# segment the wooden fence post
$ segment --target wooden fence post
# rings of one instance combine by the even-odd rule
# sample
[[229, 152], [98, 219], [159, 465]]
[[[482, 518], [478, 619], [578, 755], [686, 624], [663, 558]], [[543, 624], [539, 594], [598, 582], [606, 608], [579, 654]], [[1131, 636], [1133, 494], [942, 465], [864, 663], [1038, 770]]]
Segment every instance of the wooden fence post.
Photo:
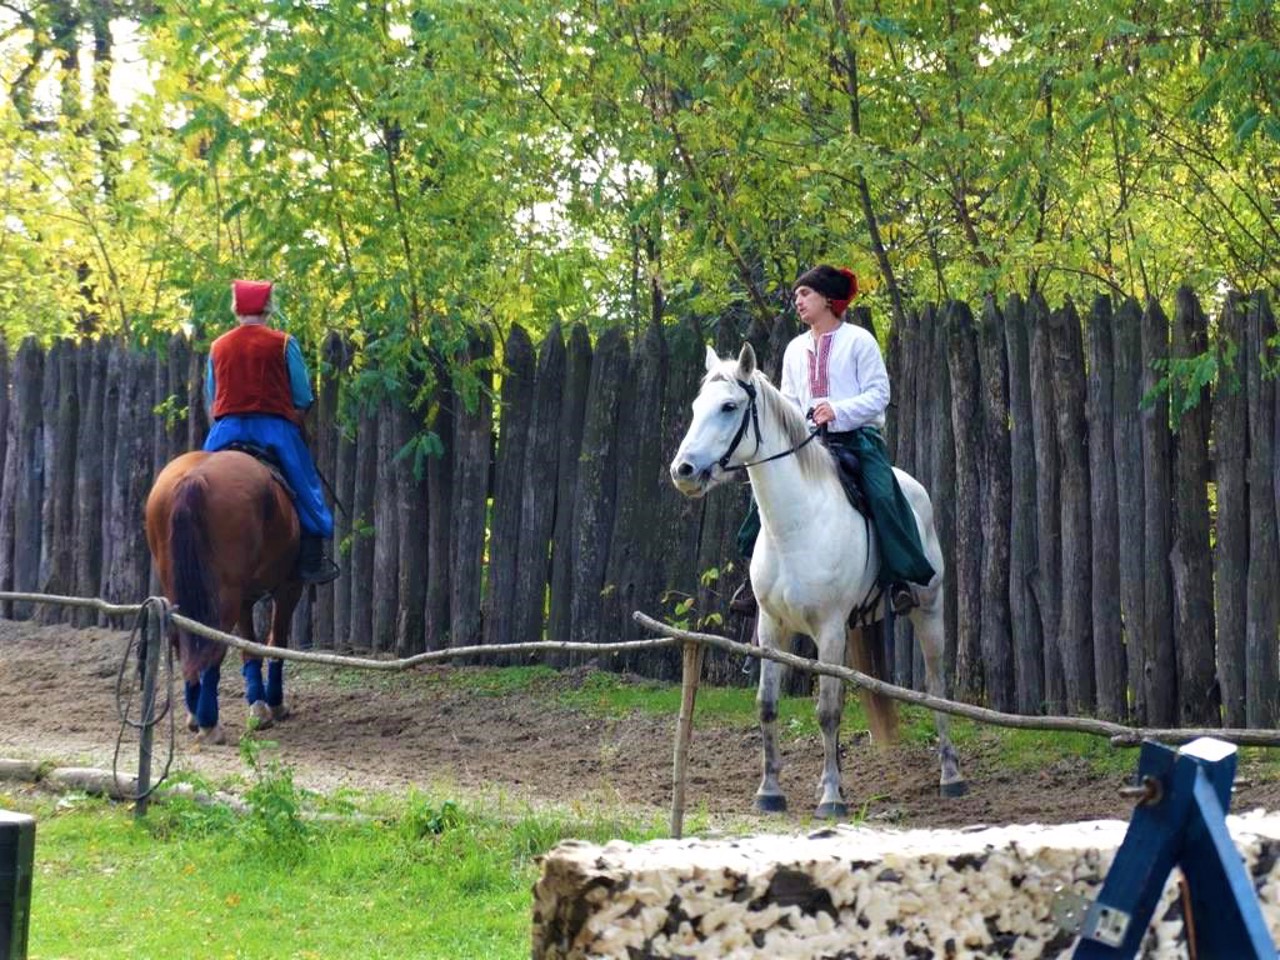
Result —
[[613, 328], [600, 335], [593, 362], [583, 429], [573, 513], [573, 577], [569, 639], [579, 642], [602, 642], [603, 604], [601, 593], [605, 583], [616, 503], [616, 466], [619, 443], [616, 428], [623, 386], [630, 367], [630, 348], [621, 329]]
[[1036, 465], [1032, 417], [1028, 328], [1025, 304], [1015, 293], [1006, 300], [1004, 329], [1009, 381], [1011, 499], [1010, 534], [1010, 618], [1014, 647], [1015, 692], [1018, 712], [1027, 715], [1040, 713], [1044, 703], [1044, 662], [1041, 626], [1032, 587], [1038, 560], [1036, 533]]
[[393, 652], [396, 647], [397, 608], [399, 601], [400, 478], [395, 456], [401, 444], [398, 439], [397, 400], [384, 395], [377, 403], [377, 427], [375, 499], [373, 505], [374, 536], [372, 566], [373, 574], [372, 591], [371, 648], [379, 652]]
[[[398, 604], [395, 647], [397, 656], [403, 658], [424, 652], [426, 636], [425, 624], [427, 583], [431, 573], [428, 562], [428, 537], [423, 534], [428, 528], [428, 494], [425, 464], [416, 472], [415, 456], [404, 455], [396, 465], [398, 496]], [[424, 410], [418, 399], [425, 384], [424, 369], [425, 357], [419, 357], [407, 380], [403, 395], [394, 410], [396, 449], [401, 450], [424, 428]]]
[[[337, 332], [331, 331], [325, 338], [321, 351], [322, 358], [315, 393], [316, 400], [313, 425], [316, 463], [319, 471], [333, 488], [333, 494], [326, 494], [331, 500], [335, 518], [334, 557], [343, 568], [344, 577], [350, 570], [339, 550], [348, 530], [349, 519], [344, 511], [352, 509], [350, 503], [345, 501], [340, 505], [335, 501], [342, 497], [338, 489], [337, 460], [339, 424], [338, 411], [339, 382], [346, 365], [345, 345]], [[321, 649], [331, 649], [335, 646], [336, 602], [341, 585], [335, 583], [330, 587], [317, 590], [312, 612], [314, 647]]]
[[[101, 594], [103, 545], [102, 526], [104, 479], [107, 473], [104, 463], [104, 397], [110, 340], [100, 339], [96, 341], [82, 341], [79, 347], [79, 374], [80, 394], [83, 399], [78, 435], [75, 503], [75, 590], [78, 595], [96, 597]], [[97, 610], [86, 607], [74, 609], [72, 622], [78, 627], [87, 627], [97, 622]]]
[[1114, 377], [1113, 322], [1110, 298], [1100, 295], [1093, 302], [1088, 330], [1089, 364], [1087, 412], [1088, 426], [1088, 457], [1090, 478], [1092, 547], [1091, 585], [1094, 656], [1093, 670], [1097, 687], [1098, 714], [1107, 719], [1123, 720], [1128, 714], [1128, 681], [1121, 619], [1118, 500], [1114, 445]]
[[686, 642], [683, 646], [683, 671], [681, 705], [678, 719], [674, 750], [673, 775], [673, 794], [670, 824], [671, 836], [677, 839], [682, 838], [687, 776], [688, 753], [691, 742], [693, 717], [696, 700], [696, 694], [704, 657], [704, 649], [701, 644]]
[[982, 637], [982, 559], [984, 551], [981, 513], [984, 490], [982, 440], [984, 431], [981, 400], [981, 376], [972, 314], [967, 304], [953, 300], [944, 307], [944, 320], [951, 387], [951, 411], [950, 423], [955, 452], [955, 486], [948, 491], [955, 519], [953, 543], [965, 545], [963, 549], [957, 548], [955, 565], [951, 567], [950, 593], [957, 598], [957, 627], [954, 684], [957, 698], [971, 702], [981, 699], [983, 690]]
[[1151, 398], [1140, 414], [1144, 471], [1144, 531], [1145, 555], [1143, 643], [1145, 656], [1146, 722], [1159, 726], [1173, 726], [1177, 721], [1179, 696], [1173, 632], [1172, 587], [1169, 557], [1172, 545], [1171, 486], [1171, 444], [1167, 394], [1155, 390], [1161, 375], [1161, 364], [1168, 356], [1168, 320], [1157, 301], [1149, 300], [1142, 316], [1142, 396]]
[[1116, 468], [1121, 609], [1130, 693], [1133, 698], [1131, 715], [1139, 724], [1146, 721], [1145, 654], [1142, 640], [1145, 611], [1144, 476], [1140, 406], [1142, 396], [1141, 311], [1132, 298], [1124, 300], [1114, 315], [1114, 429], [1113, 446]]
[[543, 640], [545, 604], [551, 569], [550, 554], [555, 523], [557, 477], [560, 457], [557, 445], [565, 377], [566, 351], [559, 323], [555, 323], [545, 337], [539, 351], [534, 387], [529, 434], [521, 476], [521, 522], [519, 535], [514, 608], [514, 635], [522, 642]]
[[533, 413], [535, 385], [535, 363], [533, 347], [526, 330], [513, 322], [504, 347], [501, 394], [498, 414], [500, 425], [495, 460], [495, 483], [488, 550], [489, 558], [484, 604], [483, 643], [491, 645], [506, 645], [527, 640], [514, 634], [517, 569], [523, 559], [519, 553], [522, 518], [522, 483]]
[[373, 642], [373, 601], [375, 576], [374, 561], [376, 528], [375, 505], [377, 498], [379, 423], [377, 401], [367, 396], [360, 399], [357, 417], [358, 428], [353, 439], [353, 494], [349, 504], [352, 514], [348, 571], [350, 595], [349, 620], [346, 644], [350, 650], [371, 651]]
[[[567, 346], [565, 379], [559, 436], [559, 457], [557, 473], [557, 501], [553, 538], [552, 565], [547, 640], [564, 641], [571, 637], [574, 551], [572, 545], [575, 533], [574, 519], [580, 456], [593, 358], [592, 346], [585, 326], [576, 323], [570, 330]], [[552, 665], [563, 666], [569, 662], [569, 656], [548, 657]]]
[[[1192, 726], [1219, 725], [1221, 714], [1215, 663], [1215, 623], [1213, 605], [1213, 577], [1208, 496], [1209, 470], [1208, 451], [1212, 401], [1207, 383], [1190, 397], [1184, 384], [1175, 380], [1173, 394], [1180, 407], [1193, 402], [1193, 408], [1174, 412], [1175, 437], [1173, 469], [1173, 542], [1171, 554], [1180, 722]], [[1171, 359], [1187, 361], [1208, 349], [1208, 322], [1192, 290], [1182, 287], [1178, 290], [1171, 342]]]
[[[488, 391], [492, 385], [491, 374], [478, 368], [482, 389], [476, 392], [474, 410], [458, 403], [454, 423], [453, 502], [453, 549], [450, 646], [475, 646], [482, 641], [481, 587], [484, 575], [484, 551], [487, 503], [490, 487], [490, 470], [492, 451], [493, 413]], [[468, 360], [479, 361], [492, 357], [493, 346], [488, 334], [471, 336]]]
[[[151, 772], [153, 753], [157, 679], [161, 650], [165, 643], [164, 628], [157, 606], [153, 603], [148, 605], [142, 610], [140, 629], [142, 645], [145, 651], [141, 685], [138, 774], [136, 784], [137, 798], [134, 816], [138, 819], [145, 817], [148, 808], [151, 785]], [[177, 710], [179, 704], [171, 703], [168, 709]]]
[[1219, 315], [1217, 352], [1221, 363], [1215, 388], [1212, 410], [1214, 445], [1213, 475], [1216, 488], [1216, 535], [1214, 549], [1214, 596], [1217, 625], [1216, 663], [1226, 727], [1243, 727], [1246, 723], [1246, 649], [1249, 540], [1249, 491], [1246, 479], [1248, 439], [1248, 365], [1249, 347], [1245, 334], [1248, 305], [1238, 293], [1229, 294]]
[[[13, 589], [18, 592], [33, 592], [38, 589], [42, 527], [41, 508], [43, 496], [44, 454], [41, 438], [44, 355], [34, 337], [26, 337], [20, 346], [15, 366], [14, 391], [16, 430], [15, 470], [16, 480], [14, 506]], [[31, 617], [32, 604], [25, 602], [14, 602], [12, 610], [13, 619], [24, 620]]]
[[433, 352], [431, 356], [435, 384], [427, 426], [440, 440], [442, 453], [427, 460], [428, 568], [430, 574], [427, 585], [425, 621], [427, 651], [442, 649], [450, 643], [451, 619], [450, 607], [454, 574], [452, 553], [453, 531], [453, 475], [456, 456], [454, 439], [456, 411], [459, 400], [453, 389], [449, 370], [438, 352]]
[[1036, 470], [1037, 568], [1033, 582], [1043, 641], [1044, 675], [1044, 703], [1041, 708], [1049, 713], [1060, 712], [1065, 706], [1066, 690], [1059, 630], [1061, 607], [1060, 457], [1058, 447], [1049, 327], [1049, 308], [1038, 292], [1028, 304], [1030, 385]]
[[[56, 342], [47, 363], [57, 368], [53, 429], [46, 476], [49, 542], [46, 552], [47, 566], [40, 590], [51, 595], [73, 593], [76, 545], [74, 540], [76, 476], [78, 456], [77, 437], [80, 413], [76, 348], [72, 341], [63, 339]], [[58, 623], [69, 618], [68, 610], [49, 604], [36, 611], [36, 619], [42, 623]]]
[[1091, 500], [1086, 417], [1086, 392], [1083, 347], [1080, 319], [1071, 300], [1049, 317], [1056, 427], [1061, 472], [1060, 495], [1060, 615], [1058, 635], [1068, 704], [1073, 711], [1093, 712], [1096, 695], [1092, 633], [1090, 504]]
[[1275, 351], [1269, 344], [1276, 334], [1276, 324], [1265, 294], [1254, 293], [1247, 320], [1248, 372], [1249, 456], [1247, 470], [1249, 489], [1249, 560], [1247, 590], [1246, 639], [1246, 716], [1249, 727], [1271, 728], [1280, 720], [1280, 683], [1277, 679], [1277, 627], [1280, 622], [1280, 591], [1275, 587], [1280, 579], [1280, 545], [1277, 540], [1277, 522], [1273, 475], [1276, 384], [1269, 372], [1275, 365]]
[[1016, 709], [1016, 688], [1009, 591], [1012, 511], [1011, 440], [1009, 426], [1008, 375], [1003, 318], [993, 297], [988, 296], [985, 301], [977, 331], [982, 390], [982, 442], [985, 484], [981, 500], [980, 524], [983, 532], [981, 566], [981, 615], [980, 644], [984, 688], [988, 705], [1003, 712]]
[[[618, 419], [618, 442], [624, 446], [618, 457], [617, 498], [606, 579], [605, 637], [621, 641], [643, 638], [643, 631], [630, 614], [637, 609], [654, 609], [662, 587], [655, 572], [660, 564], [661, 540], [653, 536], [654, 522], [667, 491], [665, 458], [662, 446], [662, 403], [667, 367], [665, 340], [658, 324], [648, 324], [633, 350], [631, 373], [624, 388]], [[623, 666], [648, 673], [652, 667], [661, 665], [659, 659], [647, 652], [624, 656]]]

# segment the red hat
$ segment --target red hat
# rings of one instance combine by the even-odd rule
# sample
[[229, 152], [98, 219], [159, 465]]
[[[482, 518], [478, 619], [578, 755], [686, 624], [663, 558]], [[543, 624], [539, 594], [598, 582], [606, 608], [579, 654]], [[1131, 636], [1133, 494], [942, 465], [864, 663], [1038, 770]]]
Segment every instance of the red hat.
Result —
[[234, 280], [233, 285], [233, 311], [238, 316], [246, 316], [259, 315], [265, 312], [274, 285], [270, 282], [264, 281]]

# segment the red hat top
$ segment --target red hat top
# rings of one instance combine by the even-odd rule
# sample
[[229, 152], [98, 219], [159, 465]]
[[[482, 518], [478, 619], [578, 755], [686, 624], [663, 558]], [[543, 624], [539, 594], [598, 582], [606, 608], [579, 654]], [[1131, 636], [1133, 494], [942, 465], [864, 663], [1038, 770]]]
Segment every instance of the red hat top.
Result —
[[273, 288], [273, 283], [265, 281], [235, 280], [233, 284], [233, 311], [238, 316], [247, 316], [260, 315], [266, 312], [266, 308]]

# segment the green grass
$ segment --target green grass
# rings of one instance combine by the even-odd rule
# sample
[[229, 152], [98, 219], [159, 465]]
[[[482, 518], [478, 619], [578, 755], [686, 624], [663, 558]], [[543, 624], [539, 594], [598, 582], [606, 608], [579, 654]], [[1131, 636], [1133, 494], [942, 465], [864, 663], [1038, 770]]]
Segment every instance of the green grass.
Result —
[[286, 770], [260, 771], [251, 814], [239, 815], [176, 798], [153, 807], [145, 823], [137, 823], [125, 808], [78, 796], [55, 801], [0, 793], [0, 806], [37, 816], [36, 870], [30, 938], [30, 960], [136, 957], [281, 958], [527, 958], [531, 915], [529, 891], [537, 876], [534, 858], [568, 836], [602, 842], [615, 838], [643, 841], [661, 833], [660, 826], [616, 821], [577, 822], [525, 811], [506, 816], [481, 815], [445, 800], [420, 795], [382, 800], [378, 817], [318, 823], [300, 816], [308, 798], [293, 787]]

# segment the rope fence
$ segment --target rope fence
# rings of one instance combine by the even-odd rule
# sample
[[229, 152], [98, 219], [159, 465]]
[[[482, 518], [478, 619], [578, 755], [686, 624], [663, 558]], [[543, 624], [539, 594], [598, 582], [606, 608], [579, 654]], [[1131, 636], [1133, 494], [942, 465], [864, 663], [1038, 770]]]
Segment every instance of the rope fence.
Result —
[[902, 702], [987, 725], [1009, 728], [1081, 733], [1108, 738], [1114, 747], [1136, 746], [1146, 739], [1178, 745], [1207, 735], [1243, 746], [1280, 747], [1280, 731], [1236, 728], [1137, 728], [1096, 718], [1016, 715], [932, 696], [926, 693], [893, 685], [845, 666], [822, 663], [781, 650], [764, 649], [716, 635], [684, 630], [656, 620], [637, 610], [632, 616], [639, 625], [658, 636], [652, 639], [602, 643], [545, 641], [496, 645], [475, 645], [444, 649], [399, 659], [378, 659], [273, 647], [225, 633], [179, 614], [164, 597], [151, 597], [139, 604], [113, 604], [99, 599], [0, 591], [0, 600], [94, 608], [109, 616], [134, 616], [138, 618], [125, 658], [133, 651], [132, 637], [142, 632], [142, 719], [130, 722], [126, 710], [121, 714], [122, 726], [140, 729], [139, 770], [132, 798], [137, 804], [138, 816], [145, 815], [147, 799], [167, 776], [168, 764], [158, 783], [151, 785], [152, 736], [155, 725], [168, 715], [173, 738], [172, 651], [169, 655], [170, 690], [163, 708], [157, 717], [155, 689], [162, 643], [171, 625], [253, 656], [333, 667], [392, 672], [463, 658], [518, 654], [565, 653], [613, 654], [681, 645], [683, 652], [682, 698], [675, 739], [671, 833], [681, 837], [688, 753], [697, 690], [705, 647], [713, 647], [738, 656], [772, 660], [797, 670], [834, 677]]

